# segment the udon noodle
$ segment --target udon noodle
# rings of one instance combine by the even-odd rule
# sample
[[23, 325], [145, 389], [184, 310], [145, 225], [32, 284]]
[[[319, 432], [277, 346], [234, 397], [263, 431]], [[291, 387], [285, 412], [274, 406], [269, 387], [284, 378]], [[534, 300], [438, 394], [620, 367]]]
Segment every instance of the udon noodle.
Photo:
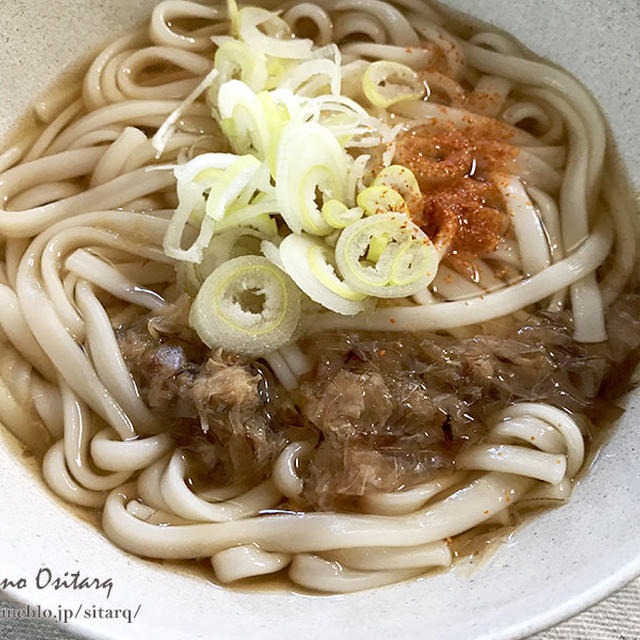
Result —
[[242, 9], [166, 0], [157, 5], [148, 24], [124, 34], [98, 54], [65, 100], [43, 98], [34, 107], [42, 126], [0, 154], [2, 260], [0, 264], [0, 421], [32, 452], [42, 456], [42, 474], [53, 492], [70, 503], [102, 511], [103, 532], [122, 549], [144, 557], [171, 559], [208, 558], [221, 583], [285, 571], [294, 583], [317, 591], [346, 592], [387, 585], [451, 563], [458, 534], [511, 522], [513, 504], [556, 504], [569, 498], [598, 417], [613, 362], [627, 362], [638, 344], [632, 292], [636, 253], [635, 207], [597, 106], [584, 87], [566, 73], [529, 55], [515, 40], [501, 33], [457, 22], [418, 0], [324, 0]]

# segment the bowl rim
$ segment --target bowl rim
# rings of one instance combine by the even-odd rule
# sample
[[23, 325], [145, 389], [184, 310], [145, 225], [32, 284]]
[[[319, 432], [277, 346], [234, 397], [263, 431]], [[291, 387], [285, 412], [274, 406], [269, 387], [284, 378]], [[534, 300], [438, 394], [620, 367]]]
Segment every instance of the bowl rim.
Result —
[[[484, 633], [476, 636], [474, 640], [516, 640], [546, 629], [590, 607], [623, 587], [640, 574], [640, 552], [627, 562], [618, 566], [611, 574], [584, 589], [576, 588], [575, 593], [552, 608], [517, 622], [513, 623], [497, 632]], [[65, 625], [63, 628], [88, 638], [106, 638], [113, 640], [118, 636], [106, 632], [110, 631], [109, 626], [102, 629], [91, 629], [81, 624], [76, 625], [75, 621]], [[25, 605], [37, 602], [31, 596], [39, 592], [8, 593], [0, 592], [14, 602]], [[7, 449], [7, 440], [13, 437], [0, 425], [0, 448]], [[76, 522], [89, 527], [87, 523], [67, 509], [67, 516], [71, 516]], [[613, 442], [618, 435], [616, 428], [610, 435], [606, 442]], [[97, 537], [101, 535], [99, 530], [91, 527]], [[619, 146], [624, 146], [626, 141], [621, 141]], [[17, 462], [26, 469], [21, 460]], [[636, 409], [640, 416], [640, 405]], [[119, 552], [126, 558], [126, 552]], [[4, 555], [4, 551], [0, 553], [0, 558]]]

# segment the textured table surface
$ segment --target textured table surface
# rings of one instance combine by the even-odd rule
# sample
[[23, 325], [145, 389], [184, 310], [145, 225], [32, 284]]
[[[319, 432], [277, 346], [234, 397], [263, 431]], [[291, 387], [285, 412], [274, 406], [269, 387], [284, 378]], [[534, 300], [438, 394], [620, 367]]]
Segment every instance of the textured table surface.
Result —
[[[550, 629], [530, 638], [530, 640], [635, 640], [640, 639], [640, 578], [614, 595], [584, 612]], [[6, 640], [79, 640], [80, 637], [70, 633], [62, 627], [58, 627], [45, 620], [4, 620], [0, 617], [0, 637]], [[0, 610], [14, 606], [0, 598]], [[216, 636], [212, 634], [212, 640], [218, 640]]]

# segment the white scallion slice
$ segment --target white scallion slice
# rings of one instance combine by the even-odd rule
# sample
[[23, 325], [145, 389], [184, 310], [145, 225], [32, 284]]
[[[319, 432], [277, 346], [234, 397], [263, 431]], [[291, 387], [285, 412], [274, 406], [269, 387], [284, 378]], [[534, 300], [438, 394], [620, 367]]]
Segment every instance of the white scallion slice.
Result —
[[224, 42], [215, 53], [214, 66], [219, 72], [218, 80], [222, 84], [237, 77], [256, 93], [263, 90], [267, 82], [268, 75], [267, 60], [266, 56], [260, 52], [254, 50], [245, 43], [238, 40], [230, 40]]
[[420, 99], [425, 93], [425, 87], [420, 81], [416, 72], [411, 68], [399, 63], [390, 61], [377, 61], [370, 64], [363, 77], [362, 83], [363, 91], [372, 104], [379, 107], [386, 108], [401, 101], [416, 100]]
[[349, 208], [343, 203], [337, 200], [333, 199], [325, 202], [322, 208], [322, 214], [325, 221], [332, 227], [336, 229], [341, 229], [360, 219], [363, 215], [363, 211], [361, 207], [355, 207]]
[[423, 196], [414, 174], [406, 167], [399, 165], [390, 165], [381, 171], [373, 181], [372, 186], [384, 186], [392, 189], [399, 193], [403, 198], [408, 208], [411, 213], [418, 213], [422, 211], [423, 207]]
[[303, 59], [311, 57], [313, 41], [308, 39], [292, 39], [290, 29], [287, 23], [275, 13], [259, 7], [245, 7], [238, 12], [239, 30], [239, 35], [242, 40], [255, 50], [276, 58], [282, 58]]
[[341, 274], [352, 288], [363, 293], [382, 298], [398, 298], [408, 296], [426, 287], [435, 277], [440, 256], [426, 234], [403, 214], [384, 213], [367, 217], [349, 226], [343, 230], [336, 245], [336, 261]]
[[245, 223], [248, 226], [257, 230], [267, 237], [275, 237], [278, 233], [278, 226], [276, 220], [268, 214], [263, 214], [252, 218]]
[[282, 261], [280, 253], [279, 248], [275, 243], [268, 240], [264, 240], [260, 245], [260, 249], [264, 256], [273, 264], [286, 273], [286, 270]]
[[363, 310], [364, 306], [365, 295], [355, 290], [337, 276], [330, 249], [321, 240], [305, 234], [290, 234], [280, 243], [279, 252], [282, 263], [288, 275], [293, 279], [300, 289], [316, 302], [328, 309], [344, 315], [354, 315]]
[[318, 95], [320, 89], [330, 88], [333, 94], [339, 94], [341, 79], [340, 66], [333, 61], [325, 58], [318, 58], [303, 62], [297, 65], [290, 70], [279, 85], [281, 89], [288, 89], [301, 95], [310, 96]]
[[227, 0], [227, 8], [228, 18], [230, 22], [230, 32], [236, 39], [239, 35], [239, 12], [236, 0]]
[[[214, 232], [214, 219], [205, 219], [204, 213], [205, 203], [204, 191], [213, 184], [211, 178], [215, 181], [219, 175], [218, 171], [226, 169], [238, 159], [234, 154], [214, 153], [208, 153], [200, 155], [183, 165], [179, 165], [174, 168], [174, 175], [177, 180], [177, 192], [179, 204], [169, 224], [163, 243], [164, 250], [167, 255], [178, 260], [197, 263], [201, 261], [204, 249], [208, 246]], [[194, 222], [201, 225], [198, 234], [188, 247], [183, 247], [188, 224]], [[200, 181], [195, 180], [199, 175]]]
[[250, 155], [246, 155], [239, 158], [221, 174], [212, 185], [206, 206], [206, 215], [216, 220], [221, 220], [230, 206], [247, 188], [262, 165], [261, 161]]
[[204, 343], [211, 348], [221, 347], [237, 353], [253, 356], [259, 356], [274, 351], [288, 342], [297, 327], [300, 316], [300, 293], [294, 282], [284, 273], [265, 258], [257, 256], [244, 256], [227, 261], [209, 275], [200, 289], [192, 305], [190, 313], [190, 323]]
[[359, 191], [364, 189], [364, 176], [366, 172], [369, 161], [371, 157], [369, 154], [361, 154], [354, 160], [350, 170], [348, 179], [347, 196], [348, 196], [347, 203], [350, 204], [355, 204], [356, 196]]
[[208, 171], [211, 171], [210, 176], [217, 175], [217, 171], [224, 170], [230, 166], [238, 159], [237, 155], [226, 153], [205, 153], [197, 156], [184, 164], [175, 166], [173, 172], [177, 182], [178, 197], [181, 198], [181, 188], [192, 183], [198, 181], [195, 179], [199, 176], [201, 180], [202, 192], [211, 184], [207, 185], [205, 179]]
[[[275, 199], [270, 198], [243, 205], [234, 206], [228, 209], [224, 218], [217, 223], [216, 230], [220, 231], [242, 226], [249, 225], [264, 224], [266, 218], [269, 218], [269, 214], [274, 214], [278, 212], [278, 205]], [[277, 234], [277, 225], [273, 232], [265, 232], [265, 236], [272, 236]]]
[[209, 243], [213, 234], [213, 220], [203, 221], [198, 236], [194, 238], [189, 246], [184, 247], [185, 236], [190, 235], [186, 233], [192, 214], [196, 213], [194, 218], [201, 219], [201, 211], [204, 207], [204, 199], [201, 186], [192, 182], [183, 186], [179, 193], [179, 203], [168, 225], [163, 241], [163, 250], [166, 255], [177, 260], [192, 262], [201, 262], [203, 250]]
[[221, 85], [217, 98], [217, 105], [220, 117], [220, 125], [224, 133], [229, 140], [234, 151], [239, 154], [252, 154], [263, 160], [267, 157], [271, 140], [269, 126], [263, 105], [257, 95], [243, 82], [239, 80], [231, 80]]
[[[346, 194], [348, 171], [347, 155], [336, 139], [327, 129], [313, 122], [301, 124], [291, 123], [283, 131], [277, 155], [276, 180], [276, 195], [280, 208], [280, 213], [291, 230], [298, 234], [303, 230], [314, 235], [325, 235], [331, 232], [333, 228], [324, 220], [321, 209], [325, 201], [334, 199], [344, 201]], [[319, 193], [323, 203], [317, 203]]]
[[404, 199], [397, 191], [386, 186], [379, 185], [375, 185], [365, 189], [358, 194], [357, 199], [357, 203], [362, 209], [367, 216], [390, 212], [408, 213], [408, 209]]
[[196, 296], [207, 276], [227, 260], [244, 255], [255, 254], [265, 236], [258, 231], [245, 227], [240, 227], [221, 233], [216, 233], [211, 240], [210, 244], [204, 251], [203, 258], [200, 263], [180, 262], [176, 264], [177, 284], [179, 289], [189, 294], [192, 298]]
[[[273, 96], [275, 92], [265, 92], [258, 94], [258, 98], [263, 108], [269, 132], [269, 144], [266, 159], [272, 174], [275, 176], [277, 156], [277, 151], [280, 141], [282, 133], [291, 119], [291, 114], [287, 103], [280, 102], [276, 102]], [[278, 95], [282, 95], [286, 92], [282, 92]]]

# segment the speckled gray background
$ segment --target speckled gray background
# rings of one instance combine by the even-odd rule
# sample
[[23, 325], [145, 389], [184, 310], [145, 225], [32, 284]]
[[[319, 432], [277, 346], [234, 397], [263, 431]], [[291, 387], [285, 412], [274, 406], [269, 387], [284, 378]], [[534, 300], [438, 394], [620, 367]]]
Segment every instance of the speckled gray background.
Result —
[[[448, 5], [481, 16], [487, 21], [503, 27], [508, 24], [511, 32], [537, 53], [552, 59], [579, 77], [592, 91], [602, 106], [623, 149], [623, 156], [636, 185], [640, 185], [640, 105], [637, 85], [640, 81], [640, 0], [447, 0]], [[74, 39], [74, 35], [87, 30], [81, 15], [77, 15], [73, 1], [59, 0], [36, 4], [28, 0], [0, 0], [0, 46], [11, 51], [18, 39], [31, 43], [32, 55], [44, 61], [43, 67], [51, 75], [85, 52]], [[590, 610], [546, 632], [537, 635], [534, 640], [640, 640], [640, 580]], [[11, 92], [11, 87], [21, 85], [21, 95], [36, 95], [45, 88], [16, 49], [13, 63], [1, 70], [0, 138], [12, 120], [29, 105]], [[123, 21], [122, 12], [126, 13], [125, 22], [135, 23], [148, 12], [155, 0], [96, 0], [93, 9], [97, 18], [91, 20], [96, 47], [106, 40]], [[75, 637], [44, 622], [0, 621], [0, 636], [9, 640], [58, 640]], [[53, 15], [67, 25], [66, 46], [52, 51], [47, 46], [46, 31]], [[572, 8], [585, 2], [592, 8], [590, 15], [577, 20]], [[564, 36], [558, 37], [558, 28], [549, 28], [550, 23], [559, 22], [566, 25]], [[10, 606], [0, 599], [0, 607]]]

